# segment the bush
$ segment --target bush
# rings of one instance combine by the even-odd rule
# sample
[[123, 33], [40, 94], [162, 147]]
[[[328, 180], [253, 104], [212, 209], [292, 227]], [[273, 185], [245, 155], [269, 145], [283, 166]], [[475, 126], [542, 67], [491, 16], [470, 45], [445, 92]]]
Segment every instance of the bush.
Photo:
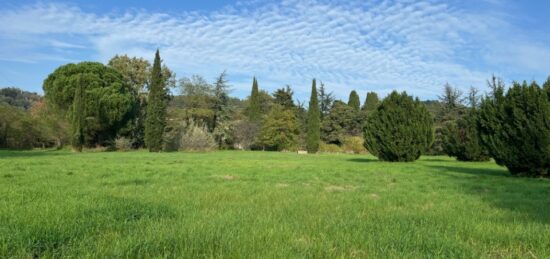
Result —
[[534, 82], [530, 86], [525, 82], [521, 85], [516, 83], [504, 94], [502, 87], [494, 89], [493, 96], [484, 98], [481, 105], [478, 124], [481, 139], [491, 155], [499, 165], [506, 166], [511, 173], [516, 175], [543, 176], [549, 177], [550, 172], [550, 77], [543, 89]]
[[188, 151], [208, 151], [216, 149], [217, 145], [213, 136], [208, 130], [206, 126], [200, 126], [196, 125], [192, 120], [185, 128], [185, 133], [182, 135], [179, 150]]
[[416, 160], [429, 148], [433, 141], [433, 120], [430, 114], [423, 104], [417, 99], [415, 100], [404, 92], [400, 94], [395, 91], [386, 97], [382, 102], [374, 113], [368, 119], [364, 127], [365, 145], [368, 151], [383, 161], [412, 161]]
[[364, 146], [364, 141], [362, 137], [352, 136], [346, 136], [343, 141], [342, 150], [347, 153], [361, 154], [366, 152], [367, 151]]
[[115, 149], [118, 151], [128, 151], [132, 149], [132, 143], [130, 139], [123, 137], [118, 137], [120, 138], [116, 138], [114, 142], [115, 146]]
[[338, 145], [334, 144], [328, 144], [324, 142], [320, 142], [319, 148], [319, 152], [324, 153], [341, 153], [342, 151], [342, 150]]
[[477, 112], [473, 110], [463, 117], [458, 119], [455, 121], [451, 121], [445, 124], [443, 128], [443, 148], [446, 154], [452, 157], [456, 157], [460, 161], [488, 161], [490, 158], [489, 154], [485, 148], [481, 143], [477, 128]]

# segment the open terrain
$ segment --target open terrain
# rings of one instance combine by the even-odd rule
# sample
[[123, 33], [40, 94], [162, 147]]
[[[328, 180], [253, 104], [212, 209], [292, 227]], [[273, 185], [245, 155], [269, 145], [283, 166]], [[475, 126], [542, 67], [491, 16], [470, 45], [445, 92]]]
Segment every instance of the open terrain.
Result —
[[413, 163], [386, 163], [364, 155], [299, 155], [291, 153], [250, 152], [176, 153], [120, 152], [104, 153], [73, 153], [65, 151], [0, 151], [0, 258], [57, 257], [228, 257], [232, 258], [353, 257], [484, 257], [495, 258], [506, 257], [539, 258], [550, 257], [550, 180], [512, 177], [505, 169], [491, 162], [475, 163], [458, 162], [446, 157], [424, 157]]

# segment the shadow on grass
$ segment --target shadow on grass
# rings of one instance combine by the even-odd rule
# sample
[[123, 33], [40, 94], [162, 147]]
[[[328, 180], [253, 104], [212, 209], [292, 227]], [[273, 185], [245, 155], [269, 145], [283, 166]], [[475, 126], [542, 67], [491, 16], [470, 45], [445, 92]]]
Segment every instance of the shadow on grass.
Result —
[[467, 167], [453, 166], [437, 166], [431, 165], [427, 167], [436, 169], [438, 174], [451, 178], [453, 183], [460, 187], [459, 189], [470, 195], [477, 196], [483, 201], [494, 207], [514, 212], [513, 218], [505, 219], [512, 221], [534, 221], [546, 224], [550, 224], [550, 208], [549, 204], [550, 190], [550, 180], [546, 179], [516, 177], [511, 175], [505, 168], [484, 168], [483, 166], [471, 165]]
[[361, 158], [355, 158], [347, 159], [347, 161], [361, 163], [378, 162], [379, 162], [379, 160], [374, 158], [368, 158], [365, 157]]
[[55, 150], [12, 150], [0, 149], [0, 159], [11, 158], [29, 158], [33, 157], [52, 156], [59, 156], [65, 155], [69, 154], [66, 152]]

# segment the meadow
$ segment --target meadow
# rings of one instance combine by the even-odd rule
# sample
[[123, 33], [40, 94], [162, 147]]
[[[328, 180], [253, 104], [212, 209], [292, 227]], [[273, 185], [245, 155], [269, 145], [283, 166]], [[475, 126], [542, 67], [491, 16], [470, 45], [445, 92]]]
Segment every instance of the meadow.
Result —
[[309, 257], [372, 258], [384, 257], [403, 258], [436, 257], [499, 258], [503, 257], [550, 258], [550, 181], [546, 179], [514, 177], [493, 162], [458, 162], [448, 157], [426, 156], [413, 163], [397, 163], [381, 162], [370, 156], [334, 154], [302, 155], [291, 153], [230, 151], [206, 153], [94, 152], [74, 153], [66, 151], [0, 151], [0, 258], [64, 257], [195, 258], [297, 258]]

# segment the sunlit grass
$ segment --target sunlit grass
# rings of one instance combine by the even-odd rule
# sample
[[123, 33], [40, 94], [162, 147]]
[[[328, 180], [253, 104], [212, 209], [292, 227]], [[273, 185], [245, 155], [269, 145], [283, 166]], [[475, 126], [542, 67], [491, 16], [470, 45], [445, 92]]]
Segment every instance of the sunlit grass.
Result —
[[550, 257], [550, 180], [511, 177], [504, 169], [492, 163], [463, 163], [444, 157], [425, 157], [415, 163], [394, 163], [380, 162], [370, 156], [348, 155], [299, 155], [292, 153], [246, 152], [182, 153], [81, 153], [42, 151], [20, 152], [0, 150], [0, 258], [19, 257], [182, 257], [284, 258], [293, 257], [430, 257]]

